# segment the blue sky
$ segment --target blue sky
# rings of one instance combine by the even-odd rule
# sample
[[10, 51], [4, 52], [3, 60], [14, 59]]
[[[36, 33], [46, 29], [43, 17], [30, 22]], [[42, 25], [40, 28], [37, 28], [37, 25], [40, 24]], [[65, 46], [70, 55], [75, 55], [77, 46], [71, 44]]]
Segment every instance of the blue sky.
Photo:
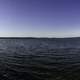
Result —
[[0, 36], [3, 37], [78, 37], [76, 36], [80, 37], [80, 0], [0, 0]]

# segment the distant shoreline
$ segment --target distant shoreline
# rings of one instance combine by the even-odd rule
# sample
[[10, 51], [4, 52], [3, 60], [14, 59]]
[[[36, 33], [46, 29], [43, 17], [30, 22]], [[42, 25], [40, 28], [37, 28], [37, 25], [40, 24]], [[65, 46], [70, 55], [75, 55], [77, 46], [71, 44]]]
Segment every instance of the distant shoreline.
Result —
[[0, 37], [0, 39], [80, 39], [80, 37], [65, 37], [61, 38], [55, 37]]

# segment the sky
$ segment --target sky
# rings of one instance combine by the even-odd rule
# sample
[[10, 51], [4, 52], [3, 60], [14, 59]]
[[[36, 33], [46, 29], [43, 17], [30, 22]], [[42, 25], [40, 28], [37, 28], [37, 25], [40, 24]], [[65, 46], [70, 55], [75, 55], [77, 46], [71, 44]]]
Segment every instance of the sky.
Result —
[[80, 0], [0, 0], [0, 37], [80, 37]]

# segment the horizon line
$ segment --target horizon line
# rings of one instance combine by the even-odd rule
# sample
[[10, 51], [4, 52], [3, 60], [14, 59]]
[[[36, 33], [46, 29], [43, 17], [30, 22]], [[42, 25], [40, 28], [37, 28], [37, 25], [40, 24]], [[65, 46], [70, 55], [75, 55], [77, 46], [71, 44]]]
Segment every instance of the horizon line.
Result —
[[40, 38], [51, 38], [49, 39], [54, 38], [80, 38], [80, 37], [25, 37], [27, 36], [23, 37], [22, 36], [20, 37], [16, 36], [18, 37], [9, 37], [3, 36], [5, 37], [0, 37], [1, 38], [7, 38], [5, 39], [9, 38], [13, 38], [11, 39], [18, 38], [28, 38], [26, 39], [31, 38], [37, 39]]

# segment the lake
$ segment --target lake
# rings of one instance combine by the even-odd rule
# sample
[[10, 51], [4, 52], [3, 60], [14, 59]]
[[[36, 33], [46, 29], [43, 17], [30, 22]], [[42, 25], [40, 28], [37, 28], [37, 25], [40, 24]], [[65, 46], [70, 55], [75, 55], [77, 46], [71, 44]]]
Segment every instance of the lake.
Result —
[[4, 38], [6, 39], [0, 39], [0, 80], [80, 80], [80, 38], [21, 38], [17, 39], [15, 38], [11, 39], [7, 38], [8, 39]]

